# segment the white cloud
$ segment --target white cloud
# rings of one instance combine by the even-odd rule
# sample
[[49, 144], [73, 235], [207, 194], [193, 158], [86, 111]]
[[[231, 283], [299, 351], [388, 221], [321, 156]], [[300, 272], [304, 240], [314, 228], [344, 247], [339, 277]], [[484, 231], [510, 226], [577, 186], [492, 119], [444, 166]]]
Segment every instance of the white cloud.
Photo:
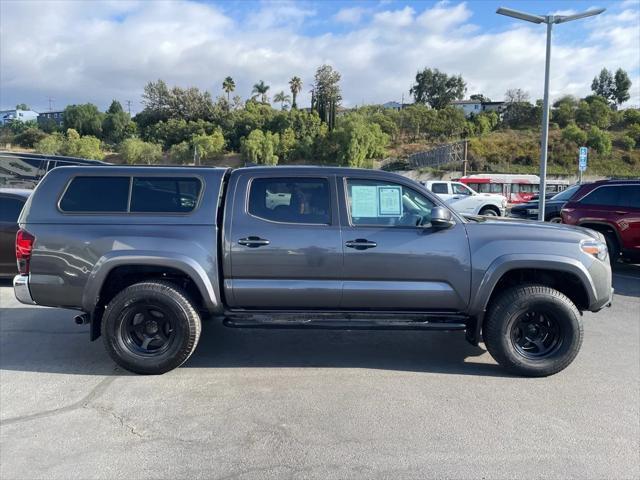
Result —
[[[383, 7], [369, 20], [365, 17], [347, 33], [304, 34], [305, 22], [321, 21], [308, 3], [265, 3], [245, 20], [235, 20], [214, 5], [192, 2], [41, 2], [0, 2], [0, 107], [8, 107], [24, 101], [37, 109], [46, 109], [48, 96], [54, 96], [58, 108], [70, 103], [93, 102], [105, 109], [112, 99], [133, 100], [136, 111], [144, 84], [161, 77], [169, 83], [207, 89], [215, 95], [221, 94], [221, 81], [230, 74], [236, 81], [238, 95], [249, 97], [252, 84], [263, 78], [273, 91], [286, 90], [290, 76], [299, 75], [305, 83], [299, 104], [309, 103], [308, 86], [318, 65], [330, 63], [341, 72], [344, 104], [380, 103], [405, 97], [417, 70], [430, 66], [466, 78], [469, 94], [479, 92], [500, 100], [507, 88], [519, 87], [530, 92], [533, 99], [541, 97], [545, 49], [544, 27], [504, 19], [504, 30], [485, 31], [472, 25], [471, 3], [442, 3], [417, 11], [404, 5]], [[584, 95], [589, 92], [591, 80], [602, 67], [626, 69], [634, 82], [631, 104], [640, 105], [640, 46], [640, 11], [630, 8], [611, 8], [602, 16], [582, 21], [571, 40], [559, 34], [554, 37], [551, 89], [552, 97], [564, 94]], [[29, 24], [29, 34], [25, 36], [23, 26]]]
[[366, 14], [367, 10], [361, 7], [351, 7], [349, 8], [342, 8], [334, 15], [333, 19], [338, 22], [343, 23], [351, 24], [355, 24], [359, 23], [365, 14]]

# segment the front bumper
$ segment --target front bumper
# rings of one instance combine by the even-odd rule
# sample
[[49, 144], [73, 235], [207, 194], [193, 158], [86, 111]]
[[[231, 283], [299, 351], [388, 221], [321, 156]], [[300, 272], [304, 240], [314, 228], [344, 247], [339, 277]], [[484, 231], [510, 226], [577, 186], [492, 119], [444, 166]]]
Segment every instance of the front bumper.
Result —
[[36, 303], [33, 299], [30, 292], [29, 285], [29, 275], [16, 275], [13, 280], [14, 293], [17, 300], [24, 304], [30, 304], [32, 305]]

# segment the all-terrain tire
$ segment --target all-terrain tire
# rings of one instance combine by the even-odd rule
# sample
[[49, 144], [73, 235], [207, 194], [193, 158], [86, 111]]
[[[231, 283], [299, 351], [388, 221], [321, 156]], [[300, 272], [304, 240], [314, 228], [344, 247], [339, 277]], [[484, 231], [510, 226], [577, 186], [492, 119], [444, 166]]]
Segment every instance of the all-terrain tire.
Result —
[[483, 207], [479, 213], [479, 215], [488, 216], [500, 216], [500, 214], [497, 210], [497, 209], [490, 207]]
[[195, 349], [201, 333], [201, 319], [193, 304], [184, 291], [172, 283], [161, 281], [146, 281], [126, 287], [114, 297], [106, 308], [102, 323], [102, 335], [107, 352], [116, 363], [128, 371], [140, 374], [162, 374], [180, 366], [189, 358]]
[[[492, 356], [498, 363], [514, 373], [525, 376], [540, 377], [551, 375], [563, 370], [574, 360], [580, 349], [583, 339], [583, 328], [579, 311], [569, 298], [557, 290], [541, 285], [525, 285], [511, 288], [500, 294], [491, 304], [483, 327], [483, 336], [486, 347]], [[549, 335], [545, 336], [545, 332], [553, 332], [553, 336]], [[543, 354], [547, 345], [550, 351]], [[529, 338], [539, 343], [528, 342]], [[538, 356], [536, 350], [542, 353]]]

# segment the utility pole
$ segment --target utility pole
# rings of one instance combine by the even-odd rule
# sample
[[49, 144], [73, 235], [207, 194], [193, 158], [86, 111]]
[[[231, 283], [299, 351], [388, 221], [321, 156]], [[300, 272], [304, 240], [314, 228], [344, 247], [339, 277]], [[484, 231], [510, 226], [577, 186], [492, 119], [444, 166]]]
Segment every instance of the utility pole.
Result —
[[126, 100], [127, 107], [128, 109], [128, 113], [130, 117], [131, 115], [131, 100]]
[[544, 16], [531, 14], [511, 9], [500, 7], [495, 13], [538, 24], [544, 23], [547, 27], [546, 38], [546, 48], [545, 71], [543, 111], [541, 142], [540, 169], [539, 203], [538, 212], [538, 221], [544, 221], [545, 215], [546, 171], [547, 167], [548, 147], [549, 85], [552, 29], [553, 25], [567, 22], [600, 14], [606, 10], [603, 8], [595, 9], [571, 15], [548, 15]]
[[464, 139], [464, 151], [463, 170], [463, 176], [467, 176], [468, 164], [467, 156], [468, 148], [468, 139]]
[[52, 106], [55, 99], [53, 99], [50, 95], [48, 98], [49, 112], [52, 112], [53, 110]]

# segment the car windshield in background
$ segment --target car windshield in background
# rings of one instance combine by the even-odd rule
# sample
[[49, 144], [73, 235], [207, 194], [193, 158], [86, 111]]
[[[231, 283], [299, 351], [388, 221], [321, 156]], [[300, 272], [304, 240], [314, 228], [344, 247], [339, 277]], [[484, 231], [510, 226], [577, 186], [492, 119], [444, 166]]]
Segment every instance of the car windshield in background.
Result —
[[581, 185], [574, 185], [559, 193], [552, 197], [551, 200], [563, 201], [567, 201], [571, 199], [571, 198], [576, 192], [580, 186]]

